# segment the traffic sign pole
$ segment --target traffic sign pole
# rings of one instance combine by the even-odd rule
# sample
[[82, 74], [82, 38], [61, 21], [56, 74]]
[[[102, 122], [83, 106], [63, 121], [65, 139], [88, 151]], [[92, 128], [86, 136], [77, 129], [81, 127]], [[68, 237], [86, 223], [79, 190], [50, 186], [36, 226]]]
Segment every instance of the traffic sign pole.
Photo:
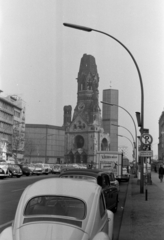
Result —
[[[141, 164], [141, 168], [140, 172], [141, 170], [140, 183], [140, 193], [144, 193], [144, 176], [143, 172], [144, 164], [144, 159], [147, 157], [151, 157], [152, 153], [152, 151], [150, 151], [151, 145], [153, 141], [153, 139], [151, 135], [147, 133], [143, 133], [141, 136], [141, 149], [140, 154]], [[145, 193], [145, 197], [147, 200], [147, 187]]]

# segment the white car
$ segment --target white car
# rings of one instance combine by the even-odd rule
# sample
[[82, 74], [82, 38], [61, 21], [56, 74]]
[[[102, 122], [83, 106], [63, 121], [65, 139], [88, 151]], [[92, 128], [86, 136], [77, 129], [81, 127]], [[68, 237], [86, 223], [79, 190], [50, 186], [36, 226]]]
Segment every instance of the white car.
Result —
[[57, 164], [55, 164], [52, 169], [52, 173], [56, 174], [54, 173], [56, 173], [60, 174], [61, 170], [61, 165]]
[[33, 184], [28, 186], [24, 191], [20, 199], [16, 212], [15, 218], [12, 225], [4, 230], [0, 235], [0, 240], [59, 240], [112, 240], [113, 234], [113, 228], [114, 216], [112, 212], [106, 209], [105, 200], [100, 186], [93, 182], [80, 179], [51, 178], [38, 181]]
[[34, 165], [35, 167], [33, 171], [33, 174], [40, 175], [40, 174], [44, 174], [44, 169], [41, 163], [38, 163]]

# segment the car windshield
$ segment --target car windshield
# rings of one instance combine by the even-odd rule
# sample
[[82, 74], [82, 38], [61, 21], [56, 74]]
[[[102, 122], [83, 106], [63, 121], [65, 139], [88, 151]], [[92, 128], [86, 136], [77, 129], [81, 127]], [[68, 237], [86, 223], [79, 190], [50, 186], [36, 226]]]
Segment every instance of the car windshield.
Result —
[[42, 165], [40, 164], [36, 164], [35, 167], [43, 168], [42, 167]]
[[4, 161], [0, 161], [0, 165], [1, 165], [5, 166], [3, 165], [9, 165]]
[[24, 214], [25, 216], [38, 215], [57, 215], [62, 216], [73, 217], [81, 220], [85, 218], [86, 212], [86, 207], [84, 202], [78, 199], [64, 196], [41, 196], [33, 198], [27, 203]]
[[54, 168], [60, 168], [60, 165], [55, 165]]

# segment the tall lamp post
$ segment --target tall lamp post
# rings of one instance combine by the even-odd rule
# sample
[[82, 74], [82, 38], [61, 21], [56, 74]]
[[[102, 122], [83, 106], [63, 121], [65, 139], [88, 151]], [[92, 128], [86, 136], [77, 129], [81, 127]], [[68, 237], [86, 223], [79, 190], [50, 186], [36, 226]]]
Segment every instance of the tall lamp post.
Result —
[[[129, 54], [132, 59], [135, 66], [136, 67], [140, 82], [141, 92], [141, 113], [140, 120], [141, 134], [143, 133], [144, 125], [144, 92], [142, 78], [140, 71], [140, 70], [136, 61], [134, 57], [128, 48], [120, 41], [111, 35], [106, 33], [102, 31], [101, 31], [91, 28], [68, 23], [63, 23], [64, 26], [76, 29], [81, 30], [88, 32], [90, 32], [94, 31], [105, 35], [111, 38], [120, 44]], [[144, 191], [143, 171], [143, 158], [141, 164], [142, 171], [140, 185], [140, 193], [143, 193]]]
[[[125, 129], [129, 132], [132, 137], [133, 141], [133, 149], [135, 152], [135, 145], [136, 147], [135, 141], [133, 135], [130, 130], [125, 127], [121, 126], [122, 125], [111, 124], [112, 126], [121, 127]], [[135, 155], [135, 157], [136, 157], [136, 156]]]
[[115, 124], [111, 124], [112, 126], [121, 127], [125, 129], [131, 134], [133, 140], [134, 148], [135, 146], [135, 142], [134, 137], [129, 129], [120, 125]]
[[132, 149], [134, 149], [133, 143], [132, 142], [129, 138], [123, 135], [120, 135], [118, 134], [119, 137], [123, 137], [129, 140], [132, 145]]
[[135, 130], [135, 141], [136, 145], [135, 143], [136, 153], [136, 167], [138, 163], [138, 151], [137, 136], [137, 128], [134, 120], [132, 116], [127, 109], [126, 109], [119, 105], [106, 102], [102, 101], [101, 102], [101, 103], [112, 106], [115, 106], [120, 108], [127, 112], [128, 114], [131, 118], [133, 122]]

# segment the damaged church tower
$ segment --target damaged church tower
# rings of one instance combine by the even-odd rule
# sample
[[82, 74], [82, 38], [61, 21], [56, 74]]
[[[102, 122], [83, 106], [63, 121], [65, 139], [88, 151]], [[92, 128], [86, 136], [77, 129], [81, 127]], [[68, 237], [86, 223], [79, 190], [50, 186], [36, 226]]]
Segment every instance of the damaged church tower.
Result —
[[93, 163], [96, 165], [97, 157], [96, 155], [97, 151], [103, 150], [105, 151], [109, 150], [109, 145], [110, 141], [109, 138], [109, 134], [105, 134], [102, 126], [101, 115], [101, 111], [99, 105], [99, 92], [98, 88], [99, 84], [99, 76], [97, 70], [96, 62], [94, 57], [90, 55], [84, 54], [81, 60], [77, 81], [78, 86], [77, 99], [77, 103], [74, 111], [73, 117], [72, 121], [70, 115], [71, 110], [71, 106], [65, 106], [64, 109], [64, 125], [66, 130], [65, 145], [65, 162], [68, 163], [86, 163], [84, 164]]

